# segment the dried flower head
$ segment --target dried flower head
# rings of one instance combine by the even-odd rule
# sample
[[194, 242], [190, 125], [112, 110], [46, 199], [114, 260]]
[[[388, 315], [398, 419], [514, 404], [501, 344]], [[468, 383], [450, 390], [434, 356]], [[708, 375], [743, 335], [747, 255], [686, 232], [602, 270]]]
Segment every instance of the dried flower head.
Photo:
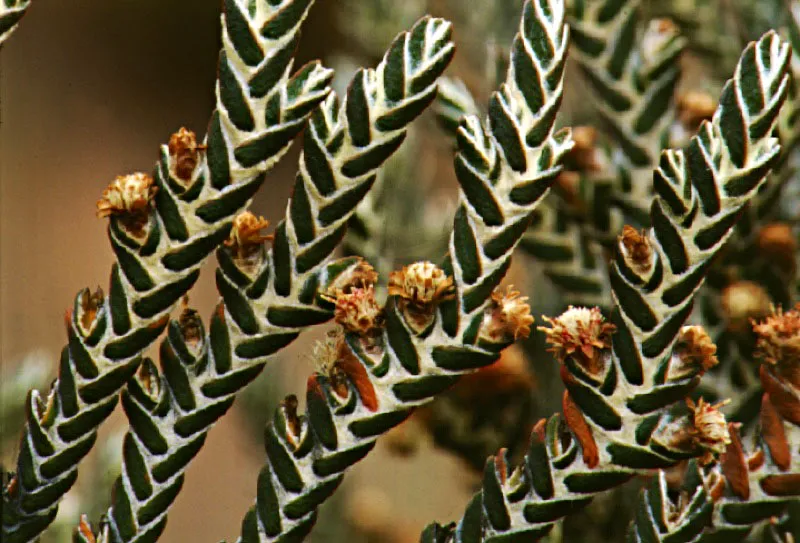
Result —
[[224, 243], [231, 251], [238, 266], [248, 272], [258, 269], [263, 257], [263, 242], [273, 240], [273, 235], [262, 234], [262, 230], [269, 226], [269, 222], [262, 217], [256, 215], [246, 210], [235, 217], [229, 237]]
[[749, 281], [736, 281], [725, 288], [721, 295], [721, 305], [727, 320], [728, 329], [735, 332], [744, 332], [750, 329], [750, 324], [753, 319], [759, 319], [768, 315], [771, 307], [771, 300], [767, 292], [759, 284]]
[[625, 260], [631, 268], [640, 273], [645, 273], [651, 271], [653, 264], [653, 254], [651, 244], [646, 231], [645, 230], [639, 231], [629, 225], [625, 225], [619, 239]]
[[398, 271], [391, 272], [388, 287], [388, 293], [392, 296], [398, 296], [405, 302], [420, 308], [427, 308], [440, 302], [454, 297], [454, 287], [452, 277], [447, 276], [443, 270], [430, 262], [425, 261], [411, 264]]
[[342, 293], [350, 293], [353, 288], [364, 288], [375, 285], [378, 280], [378, 275], [374, 268], [364, 259], [359, 259], [357, 263], [344, 271], [329, 285], [323, 297], [334, 302], [338, 295]]
[[314, 361], [317, 365], [317, 373], [328, 378], [334, 392], [342, 399], [346, 399], [350, 393], [349, 384], [352, 384], [357, 391], [363, 405], [370, 411], [377, 411], [378, 401], [375, 389], [364, 366], [354, 355], [346, 341], [342, 329], [338, 328], [328, 332], [324, 341], [320, 341], [315, 344], [313, 352]]
[[79, 299], [77, 321], [79, 330], [85, 337], [91, 334], [97, 321], [97, 315], [104, 303], [104, 291], [99, 287], [93, 293], [87, 288], [82, 290], [79, 295]]
[[336, 306], [334, 312], [335, 321], [348, 331], [357, 333], [363, 336], [373, 335], [382, 325], [382, 310], [375, 297], [374, 287], [370, 285], [365, 288], [352, 288], [349, 293], [340, 293], [336, 298]]
[[183, 127], [177, 132], [172, 134], [168, 144], [168, 149], [171, 159], [171, 168], [174, 175], [179, 179], [186, 181], [191, 179], [200, 159], [200, 152], [206, 149], [206, 145], [199, 145], [194, 132]]
[[488, 309], [481, 331], [482, 338], [488, 341], [497, 343], [522, 338], [527, 338], [530, 334], [530, 328], [534, 321], [530, 311], [530, 307], [527, 302], [528, 297], [523, 296], [511, 286], [507, 286], [505, 294], [498, 287], [491, 295], [492, 302]]
[[690, 90], [681, 94], [677, 100], [678, 118], [681, 123], [688, 131], [693, 132], [697, 130], [702, 122], [706, 120], [710, 120], [713, 116], [717, 106], [716, 102], [712, 95], [706, 92], [695, 90]]
[[205, 333], [201, 317], [197, 311], [188, 307], [188, 295], [183, 298], [183, 308], [178, 320], [179, 327], [184, 340], [187, 346], [194, 355], [197, 355], [203, 345]]
[[686, 400], [689, 407], [692, 411], [691, 419], [692, 427], [689, 432], [694, 444], [701, 447], [705, 452], [701, 462], [707, 463], [713, 460], [713, 454], [722, 454], [731, 442], [731, 438], [727, 422], [724, 415], [719, 409], [731, 401], [727, 400], [713, 405], [709, 404], [701, 397], [696, 405], [690, 398]]
[[611, 336], [615, 328], [613, 324], [606, 322], [599, 308], [570, 307], [558, 318], [553, 319], [546, 317], [542, 318], [549, 323], [551, 328], [543, 327], [536, 328], [546, 334], [546, 340], [550, 346], [549, 350], [562, 363], [568, 356], [575, 356], [580, 365], [592, 375], [598, 376], [604, 371], [604, 363], [598, 350], [606, 349], [611, 347]]
[[796, 388], [800, 388], [800, 302], [794, 309], [784, 313], [782, 308], [773, 309], [772, 314], [762, 322], [753, 324], [753, 330], [758, 337], [756, 355], [767, 363], [775, 366], [782, 377], [788, 379]]
[[717, 348], [704, 328], [696, 325], [682, 327], [674, 347], [674, 357], [671, 363], [668, 376], [668, 380], [677, 380], [701, 374], [717, 365], [719, 361], [716, 355]]
[[760, 229], [757, 240], [759, 251], [764, 256], [770, 261], [776, 264], [783, 270], [790, 273], [794, 270], [796, 264], [795, 260], [795, 256], [797, 252], [797, 240], [789, 224], [783, 223], [771, 223]]
[[285, 435], [290, 443], [295, 449], [300, 446], [303, 436], [304, 422], [298, 415], [298, 409], [299, 403], [297, 397], [293, 394], [288, 396], [281, 402], [279, 407], [282, 413], [285, 424]]
[[103, 218], [113, 215], [119, 215], [124, 221], [125, 226], [133, 233], [139, 233], [147, 221], [150, 202], [156, 194], [158, 188], [154, 183], [153, 178], [147, 174], [139, 172], [128, 175], [119, 176], [104, 190], [101, 199], [97, 201], [97, 216]]

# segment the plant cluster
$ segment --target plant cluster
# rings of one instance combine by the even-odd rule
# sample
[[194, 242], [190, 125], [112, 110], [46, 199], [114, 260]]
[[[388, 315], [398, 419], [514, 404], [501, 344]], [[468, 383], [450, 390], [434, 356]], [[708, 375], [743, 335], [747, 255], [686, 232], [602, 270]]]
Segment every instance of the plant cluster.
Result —
[[[204, 139], [182, 127], [163, 146], [152, 174], [137, 172], [115, 178], [97, 203], [116, 258], [107, 292], [81, 290], [66, 316], [67, 339], [51, 389], [28, 392], [16, 468], [3, 480], [2, 540], [23, 543], [36, 541], [55, 518], [61, 500], [76, 481], [79, 464], [94, 446], [99, 427], [120, 403], [129, 422], [110, 508], [99, 518], [84, 517], [73, 532], [76, 543], [156, 542], [191, 463], [214, 425], [269, 362], [307, 328], [334, 321], [326, 337], [312, 351], [318, 368], [309, 377], [303, 401], [293, 394], [281, 401], [264, 433], [266, 456], [238, 542], [300, 541], [311, 531], [321, 505], [336, 492], [348, 469], [369, 454], [378, 439], [441, 394], [479, 398], [500, 388], [504, 350], [539, 330], [563, 382], [559, 413], [509, 429], [527, 434], [517, 455], [503, 448], [485, 462], [479, 489], [457, 522], [429, 525], [419, 538], [423, 543], [537, 541], [553, 536], [556, 524], [587, 506], [596, 495], [636, 479], [648, 479], [628, 531], [628, 542], [711, 542], [745, 539], [758, 525], [767, 541], [791, 543], [800, 532], [800, 306], [791, 307], [797, 291], [798, 223], [780, 197], [795, 180], [791, 157], [797, 142], [794, 48], [800, 50], [800, 26], [790, 17], [788, 40], [771, 31], [746, 46], [717, 103], [703, 93], [677, 92], [681, 52], [691, 43], [669, 19], [644, 23], [636, 0], [528, 0], [486, 108], [459, 80], [442, 77], [455, 52], [450, 22], [425, 16], [393, 41], [375, 69], [358, 69], [341, 99], [331, 90], [332, 72], [317, 61], [295, 69], [293, 59], [302, 25], [314, 0], [225, 0], [221, 21], [222, 39], [214, 108]], [[432, 104], [455, 150], [453, 163], [460, 190], [444, 254], [400, 265], [381, 253], [392, 239], [379, 239], [381, 203], [371, 195], [377, 185], [388, 191], [385, 164], [401, 147], [413, 122]], [[533, 318], [528, 297], [502, 283], [517, 247], [535, 258], [569, 305], [558, 317]], [[283, 219], [267, 235], [268, 222], [247, 209], [270, 170], [302, 132], [302, 146], [294, 188]], [[558, 128], [568, 51], [587, 82], [606, 140], [593, 127]], [[202, 264], [213, 252], [220, 301], [207, 323], [186, 301]], [[29, 3], [0, 2], [0, 44], [11, 34]], [[358, 231], [347, 243], [350, 256], [336, 256], [350, 225]], [[158, 363], [144, 352], [158, 341]], [[528, 396], [531, 386], [502, 390]]]

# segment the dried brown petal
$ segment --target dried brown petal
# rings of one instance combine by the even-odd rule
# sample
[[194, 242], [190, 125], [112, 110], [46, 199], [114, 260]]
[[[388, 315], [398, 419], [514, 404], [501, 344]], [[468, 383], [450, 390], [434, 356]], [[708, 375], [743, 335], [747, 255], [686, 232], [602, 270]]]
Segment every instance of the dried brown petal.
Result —
[[772, 496], [795, 496], [800, 495], [800, 473], [794, 473], [792, 474], [768, 476], [760, 480], [760, 485], [765, 492]]
[[737, 428], [735, 423], [728, 423], [729, 444], [720, 458], [721, 468], [729, 486], [734, 494], [744, 500], [748, 500], [750, 495], [749, 480], [749, 475], [747, 463]]
[[769, 394], [765, 393], [762, 398], [760, 417], [761, 427], [761, 436], [769, 449], [772, 460], [780, 469], [784, 471], [788, 470], [791, 464], [791, 453], [783, 422], [774, 406], [770, 400]]
[[800, 425], [800, 400], [794, 392], [788, 388], [782, 381], [778, 379], [770, 369], [763, 365], [760, 367], [760, 374], [762, 386], [769, 395], [772, 403], [782, 418], [796, 425]]
[[565, 391], [562, 400], [563, 413], [567, 424], [581, 445], [584, 463], [590, 468], [596, 467], [599, 462], [599, 454], [596, 442], [592, 434], [592, 431], [579, 407], [575, 403], [570, 396], [568, 391]]
[[79, 524], [77, 529], [81, 535], [85, 538], [88, 543], [96, 543], [96, 539], [89, 523], [87, 515], [83, 514], [80, 517]]
[[348, 378], [357, 390], [362, 403], [369, 411], [376, 412], [378, 408], [378, 398], [373, 384], [365, 367], [350, 350], [344, 341], [341, 342], [339, 357], [336, 362], [336, 367], [340, 369]]

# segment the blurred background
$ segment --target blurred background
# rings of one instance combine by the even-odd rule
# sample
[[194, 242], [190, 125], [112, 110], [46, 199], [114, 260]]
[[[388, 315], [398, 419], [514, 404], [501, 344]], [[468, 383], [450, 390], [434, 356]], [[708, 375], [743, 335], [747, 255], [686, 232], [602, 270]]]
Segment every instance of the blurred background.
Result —
[[[106, 238], [105, 221], [95, 218], [95, 201], [115, 175], [152, 169], [160, 146], [182, 125], [203, 135], [212, 109], [219, 39], [220, 0], [34, 0], [19, 29], [0, 52], [0, 343], [3, 465], [14, 465], [19, 408], [29, 387], [46, 388], [54, 377], [57, 357], [66, 339], [62, 316], [81, 287], [107, 287], [113, 256]], [[475, 487], [484, 457], [504, 445], [515, 455], [524, 448], [531, 422], [559, 409], [561, 387], [552, 358], [543, 352], [541, 337], [535, 336], [526, 344], [527, 360], [520, 349], [509, 351], [500, 370], [466, 386], [379, 441], [375, 451], [349, 473], [340, 491], [325, 506], [310, 540], [411, 543], [431, 521], [447, 522], [459, 517]], [[341, 92], [357, 66], [374, 66], [394, 36], [427, 12], [453, 19], [458, 52], [449, 73], [460, 77], [481, 105], [504, 71], [506, 50], [517, 27], [522, 0], [317, 0], [305, 25], [297, 65], [316, 57], [337, 70], [336, 87]], [[190, 466], [183, 489], [171, 511], [163, 542], [236, 540], [242, 516], [254, 500], [256, 476], [264, 460], [261, 434], [265, 422], [284, 394], [302, 394], [315, 362], [310, 357], [312, 343], [324, 334], [324, 327], [308, 332], [279, 356], [237, 401], [236, 408], [212, 430], [204, 448]], [[418, 258], [437, 259], [443, 252], [455, 201], [451, 143], [426, 113], [387, 170], [384, 195], [375, 204], [385, 219], [376, 252], [383, 256], [377, 267], [383, 272]], [[730, 73], [743, 40], [767, 26], [777, 0], [656, 0], [643, 2], [648, 15], [672, 14], [692, 39], [681, 68], [693, 88], [719, 89], [718, 73]], [[44, 541], [62, 541], [82, 511], [96, 521], [109, 504], [110, 485], [119, 464], [119, 444], [127, 422], [119, 412], [101, 430], [100, 444], [82, 465], [79, 483], [62, 506], [58, 526]], [[253, 202], [252, 210], [276, 224], [283, 215], [297, 163], [298, 146], [278, 164]], [[557, 314], [565, 305], [532, 259], [522, 257], [511, 271], [511, 281], [533, 299], [534, 315]], [[561, 124], [578, 124], [593, 119], [576, 69], [570, 65]], [[191, 295], [190, 304], [208, 317], [217, 299], [211, 258]], [[615, 541], [624, 525], [608, 506], [594, 541]], [[749, 18], [716, 15], [722, 4], [745, 4]], [[452, 422], [476, 406], [494, 417], [466, 418], [460, 428]], [[715, 30], [697, 34], [703, 12], [714, 17]], [[360, 251], [362, 239], [350, 238], [346, 250]], [[625, 497], [604, 503], [624, 504]], [[486, 399], [487, 385], [496, 394]]]

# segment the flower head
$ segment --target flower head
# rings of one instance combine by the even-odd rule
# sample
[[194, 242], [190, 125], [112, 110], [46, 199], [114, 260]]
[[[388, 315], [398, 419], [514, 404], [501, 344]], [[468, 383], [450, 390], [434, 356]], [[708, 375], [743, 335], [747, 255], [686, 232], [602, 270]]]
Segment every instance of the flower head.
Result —
[[575, 356], [580, 364], [591, 374], [597, 376], [602, 373], [603, 365], [597, 350], [611, 348], [611, 336], [616, 327], [612, 323], [607, 323], [598, 308], [571, 307], [559, 317], [554, 319], [543, 317], [551, 326], [537, 328], [546, 334], [546, 340], [550, 346], [549, 350], [562, 363], [568, 356]]
[[447, 276], [443, 270], [430, 262], [424, 261], [405, 266], [402, 270], [392, 272], [389, 279], [388, 290], [390, 296], [398, 296], [403, 300], [420, 308], [430, 306], [454, 297], [454, 289], [452, 277]]
[[191, 179], [199, 161], [199, 152], [205, 150], [205, 145], [199, 145], [194, 132], [183, 127], [177, 132], [172, 134], [169, 141], [168, 149], [171, 159], [171, 169], [175, 176], [180, 180], [187, 181]]
[[651, 271], [653, 264], [653, 254], [650, 242], [646, 231], [638, 231], [629, 225], [625, 225], [619, 239], [625, 261], [638, 273], [645, 273]]
[[677, 380], [703, 373], [717, 365], [719, 361], [716, 355], [717, 348], [706, 331], [702, 326], [683, 326], [680, 331], [674, 349], [674, 357], [671, 363], [668, 379]]
[[364, 288], [374, 285], [378, 280], [378, 275], [374, 268], [364, 259], [359, 259], [356, 263], [337, 276], [334, 280], [328, 287], [322, 296], [326, 299], [334, 301], [340, 293], [349, 293], [354, 288]]
[[202, 348], [205, 337], [204, 327], [200, 316], [198, 312], [188, 306], [188, 296], [185, 296], [183, 302], [183, 309], [178, 320], [179, 327], [182, 336], [187, 346], [190, 350], [196, 356]]
[[370, 285], [365, 288], [352, 288], [349, 293], [341, 292], [336, 298], [336, 306], [334, 312], [335, 321], [348, 331], [364, 336], [372, 335], [382, 324], [382, 310], [375, 297], [374, 287]]
[[774, 309], [771, 315], [762, 322], [753, 324], [753, 330], [758, 338], [756, 355], [767, 363], [776, 366], [780, 374], [791, 382], [795, 387], [800, 388], [800, 303], [792, 310], [785, 312], [780, 308]]
[[88, 288], [81, 291], [79, 295], [79, 303], [77, 307], [78, 312], [76, 321], [81, 332], [85, 337], [92, 333], [96, 324], [98, 313], [103, 306], [105, 298], [102, 290], [99, 286], [93, 294]]
[[707, 403], [701, 397], [697, 404], [687, 398], [687, 404], [692, 411], [691, 419], [692, 427], [689, 431], [689, 434], [696, 445], [700, 446], [705, 452], [703, 459], [705, 463], [710, 462], [713, 454], [722, 454], [731, 442], [731, 438], [726, 419], [724, 415], [719, 409], [730, 401], [728, 400], [712, 405]]
[[483, 338], [492, 342], [503, 342], [509, 340], [516, 340], [520, 338], [527, 338], [530, 334], [530, 328], [534, 321], [530, 311], [530, 307], [527, 302], [528, 297], [523, 296], [509, 285], [504, 295], [499, 288], [494, 291], [491, 296], [492, 303], [489, 308], [481, 333]]
[[117, 177], [104, 191], [101, 198], [97, 203], [97, 217], [104, 218], [114, 214], [126, 219], [126, 226], [134, 232], [138, 231], [146, 224], [150, 202], [156, 194], [158, 187], [154, 184], [153, 177], [140, 172]]
[[261, 262], [263, 243], [273, 239], [272, 235], [262, 234], [262, 230], [269, 226], [269, 222], [262, 217], [255, 215], [248, 210], [235, 216], [229, 237], [224, 243], [226, 247], [230, 248], [238, 265], [250, 271], [258, 267]]

